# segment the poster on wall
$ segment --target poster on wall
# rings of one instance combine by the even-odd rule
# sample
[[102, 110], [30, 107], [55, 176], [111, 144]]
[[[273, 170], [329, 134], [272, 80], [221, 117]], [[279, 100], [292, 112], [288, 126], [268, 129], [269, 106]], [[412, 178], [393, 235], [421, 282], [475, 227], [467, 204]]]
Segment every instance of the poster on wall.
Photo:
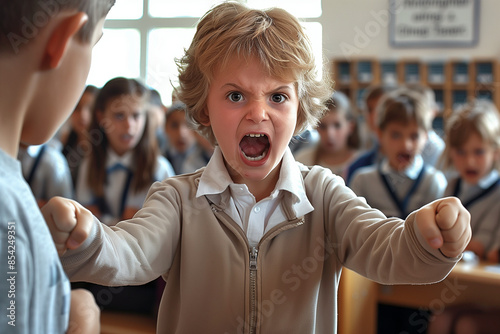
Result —
[[476, 45], [478, 41], [479, 27], [479, 12], [480, 0], [389, 0], [390, 10], [390, 14], [389, 37], [391, 45], [395, 47], [470, 47]]

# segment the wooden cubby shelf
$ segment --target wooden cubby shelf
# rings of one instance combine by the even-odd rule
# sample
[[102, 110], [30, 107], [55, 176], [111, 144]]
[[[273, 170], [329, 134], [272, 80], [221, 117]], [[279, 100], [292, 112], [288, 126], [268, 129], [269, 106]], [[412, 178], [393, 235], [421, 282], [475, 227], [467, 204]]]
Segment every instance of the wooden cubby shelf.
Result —
[[440, 109], [440, 116], [445, 118], [464, 103], [474, 98], [482, 98], [491, 100], [500, 110], [500, 81], [499, 63], [497, 59], [473, 59], [469, 60], [451, 59], [447, 61], [423, 61], [415, 59], [386, 60], [374, 58], [361, 58], [357, 59], [333, 59], [332, 63], [333, 75], [336, 90], [342, 91], [348, 95], [355, 106], [360, 106], [362, 93], [368, 86], [378, 84], [392, 85], [401, 84], [421, 84], [434, 89], [437, 103]]

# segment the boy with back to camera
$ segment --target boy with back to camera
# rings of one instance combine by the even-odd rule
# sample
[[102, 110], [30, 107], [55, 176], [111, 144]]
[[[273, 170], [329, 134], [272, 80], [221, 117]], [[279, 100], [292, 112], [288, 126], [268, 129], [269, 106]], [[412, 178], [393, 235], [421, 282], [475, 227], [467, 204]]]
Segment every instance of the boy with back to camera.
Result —
[[37, 145], [48, 141], [73, 109], [81, 94], [89, 71], [92, 47], [100, 38], [105, 17], [115, 0], [68, 0], [64, 1], [32, 0], [0, 0], [0, 114], [0, 267], [3, 273], [0, 285], [0, 308], [3, 312], [0, 327], [0, 333], [97, 333], [99, 329], [99, 312], [90, 294], [82, 290], [71, 292], [69, 282], [57, 256], [57, 251], [30, 188], [23, 178], [20, 163], [16, 159], [20, 143], [27, 145]]
[[108, 285], [141, 284], [162, 275], [167, 282], [158, 316], [157, 333], [336, 333], [336, 313], [337, 284], [343, 265], [367, 277], [384, 283], [427, 283], [441, 280], [452, 269], [470, 238], [469, 215], [457, 199], [449, 198], [434, 202], [412, 213], [406, 220], [388, 218], [359, 198], [328, 170], [317, 166], [309, 169], [295, 161], [288, 146], [291, 137], [317, 121], [331, 92], [329, 83], [318, 78], [310, 42], [297, 19], [282, 9], [252, 10], [234, 1], [215, 6], [200, 20], [192, 44], [178, 64], [180, 69], [180, 100], [186, 103], [188, 115], [196, 122], [198, 129], [217, 146], [207, 166], [193, 173], [172, 177], [153, 185], [143, 207], [134, 217], [111, 228], [99, 223], [91, 214], [74, 201], [58, 198], [51, 200], [43, 210], [66, 269], [72, 280], [84, 280]]

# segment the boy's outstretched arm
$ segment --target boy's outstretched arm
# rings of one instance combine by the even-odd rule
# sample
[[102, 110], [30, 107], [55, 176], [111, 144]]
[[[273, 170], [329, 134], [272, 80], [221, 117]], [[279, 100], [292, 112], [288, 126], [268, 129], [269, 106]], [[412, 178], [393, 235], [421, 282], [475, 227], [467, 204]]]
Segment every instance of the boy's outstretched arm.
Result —
[[63, 255], [68, 249], [76, 249], [87, 239], [94, 223], [94, 219], [91, 212], [75, 201], [60, 197], [53, 197], [41, 210], [51, 233], [54, 242], [59, 255]]
[[446, 197], [432, 202], [418, 210], [416, 214], [416, 224], [422, 235], [431, 247], [440, 250], [442, 254], [450, 258], [458, 257], [465, 249], [471, 239], [470, 214], [463, 206], [458, 198], [452, 197]]

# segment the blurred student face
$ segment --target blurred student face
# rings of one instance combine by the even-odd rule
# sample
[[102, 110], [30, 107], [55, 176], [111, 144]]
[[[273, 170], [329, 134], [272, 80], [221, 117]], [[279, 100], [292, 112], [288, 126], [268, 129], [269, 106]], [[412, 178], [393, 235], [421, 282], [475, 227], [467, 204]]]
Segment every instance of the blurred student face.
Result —
[[405, 169], [411, 165], [417, 155], [421, 153], [427, 139], [427, 134], [425, 130], [421, 129], [415, 121], [411, 121], [407, 125], [399, 122], [391, 122], [386, 125], [385, 128], [378, 131], [380, 144], [384, 154], [387, 158], [390, 165], [394, 170], [401, 171]]
[[492, 170], [495, 162], [500, 158], [499, 150], [494, 148], [491, 144], [485, 141], [476, 133], [472, 133], [461, 147], [453, 147], [450, 151], [450, 157], [455, 168], [459, 173], [461, 178], [466, 182], [470, 184], [476, 184]]
[[170, 143], [178, 152], [183, 153], [187, 151], [194, 144], [196, 140], [193, 130], [189, 126], [186, 120], [185, 116], [185, 112], [181, 110], [171, 112], [168, 116], [165, 125], [165, 131], [168, 137]]
[[121, 97], [113, 98], [106, 104], [106, 108], [100, 118], [101, 125], [104, 129], [110, 145], [114, 152], [120, 156], [135, 148], [142, 137], [144, 132], [146, 121], [146, 110], [144, 104], [144, 100], [140, 97], [132, 95], [126, 95]]
[[339, 152], [347, 148], [347, 142], [352, 130], [352, 123], [346, 119], [344, 112], [333, 111], [335, 112], [327, 112], [321, 121], [317, 128], [317, 130], [320, 136], [320, 147], [323, 152], [334, 154]]
[[70, 119], [72, 128], [80, 135], [84, 135], [87, 131], [90, 125], [92, 114], [92, 110], [93, 104], [95, 100], [95, 95], [86, 91], [82, 96], [75, 109]]
[[366, 108], [367, 114], [366, 112], [367, 118], [367, 124], [369, 128], [373, 133], [377, 133], [376, 116], [376, 110], [378, 103], [380, 100], [382, 96], [377, 96], [379, 97], [374, 97], [366, 101]]

